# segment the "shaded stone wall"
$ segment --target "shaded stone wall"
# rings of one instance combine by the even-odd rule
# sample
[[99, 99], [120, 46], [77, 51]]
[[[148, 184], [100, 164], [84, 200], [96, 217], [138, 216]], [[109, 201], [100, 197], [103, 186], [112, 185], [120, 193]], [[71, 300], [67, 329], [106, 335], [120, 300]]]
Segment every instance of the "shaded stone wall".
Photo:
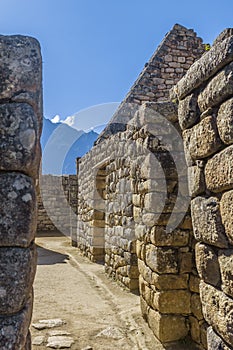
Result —
[[[196, 331], [199, 335], [198, 343], [201, 343], [201, 335], [204, 343], [206, 338], [203, 318], [198, 290], [198, 279], [194, 259], [194, 243], [189, 206], [187, 171], [182, 139], [178, 122], [177, 108], [173, 103], [165, 102], [161, 103], [145, 103], [140, 109], [138, 114], [132, 121], [132, 138], [136, 141], [137, 149], [141, 147], [143, 151], [137, 153], [137, 157], [132, 163], [133, 203], [136, 243], [136, 251], [138, 259], [140, 297], [142, 314], [158, 339], [164, 343], [178, 340], [187, 336], [191, 332], [192, 337], [196, 342]], [[194, 322], [200, 322], [198, 326], [194, 329]]]
[[[200, 294], [204, 317], [209, 326], [207, 334], [208, 349], [233, 349], [232, 313], [233, 305], [232, 275], [233, 267], [233, 247], [232, 235], [233, 223], [232, 219], [233, 197], [232, 193], [233, 185], [233, 96], [233, 42], [232, 29], [227, 29], [216, 40], [211, 50], [201, 57], [190, 69], [186, 75], [176, 86], [173, 91], [179, 99], [179, 121], [183, 134], [189, 178], [189, 190], [192, 198], [191, 207], [194, 235], [197, 242], [195, 247], [197, 268], [200, 278]], [[197, 332], [195, 336], [197, 342], [199, 336]]]
[[40, 190], [38, 196], [38, 210], [37, 231], [51, 231], [58, 230], [67, 235], [72, 236], [72, 232], [76, 233], [77, 229], [76, 213], [77, 213], [77, 175], [65, 175], [61, 176], [49, 175], [42, 175], [40, 179]]
[[0, 195], [1, 199], [0, 222], [0, 334], [0, 349], [31, 349], [30, 334], [28, 330], [31, 320], [33, 295], [32, 286], [36, 269], [36, 262], [37, 256], [34, 241], [36, 229], [37, 212], [36, 197], [36, 183], [38, 183], [38, 172], [41, 154], [40, 145], [40, 138], [42, 126], [42, 78], [40, 46], [35, 39], [21, 36], [0, 36], [0, 46], [1, 50], [0, 65], [1, 74], [0, 91], [1, 138], [0, 143], [1, 154], [0, 161]]

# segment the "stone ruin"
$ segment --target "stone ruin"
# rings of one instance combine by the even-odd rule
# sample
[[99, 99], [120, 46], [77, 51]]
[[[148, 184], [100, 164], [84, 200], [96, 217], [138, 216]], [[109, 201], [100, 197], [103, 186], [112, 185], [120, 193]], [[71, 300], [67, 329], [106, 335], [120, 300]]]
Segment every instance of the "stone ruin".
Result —
[[[94, 262], [104, 262], [106, 273], [140, 296], [142, 315], [158, 339], [165, 345], [189, 338], [201, 349], [233, 349], [233, 268], [233, 165], [233, 39], [233, 29], [227, 29], [220, 34], [209, 51], [205, 51], [205, 47], [194, 31], [176, 24], [166, 36], [92, 149], [83, 158], [79, 159], [77, 176], [58, 178], [53, 181], [51, 176], [40, 178], [46, 193], [50, 193], [49, 197], [39, 201], [39, 217], [38, 228], [54, 229], [56, 224], [64, 233], [71, 231], [72, 244], [77, 247]], [[35, 272], [36, 258], [34, 239], [36, 227], [36, 192], [40, 154], [39, 140], [42, 122], [41, 83], [41, 60], [39, 44], [33, 39], [19, 36], [9, 37], [1, 36], [0, 41], [2, 51], [0, 62], [2, 77], [0, 94], [2, 115], [1, 144], [2, 149], [0, 194], [2, 198], [1, 221], [1, 269], [0, 306], [1, 310], [0, 343], [2, 349], [31, 349], [29, 328], [32, 306], [32, 285]], [[59, 212], [51, 198], [61, 195], [53, 187], [54, 182], [60, 189], [65, 188], [65, 196], [72, 209], [67, 209], [66, 216], [70, 221], [60, 228]], [[49, 207], [53, 207], [54, 217], [45, 213]], [[57, 201], [63, 203], [64, 195]]]
[[77, 236], [71, 238], [80, 250], [93, 261], [105, 263], [105, 272], [132, 291], [139, 291], [142, 314], [157, 338], [163, 343], [176, 342], [189, 336], [199, 349], [233, 349], [233, 208], [233, 69], [233, 29], [225, 30], [215, 41], [211, 49], [206, 51], [206, 47], [193, 31], [176, 24], [165, 38], [142, 72], [106, 128], [90, 151], [79, 160], [78, 185], [78, 219]]

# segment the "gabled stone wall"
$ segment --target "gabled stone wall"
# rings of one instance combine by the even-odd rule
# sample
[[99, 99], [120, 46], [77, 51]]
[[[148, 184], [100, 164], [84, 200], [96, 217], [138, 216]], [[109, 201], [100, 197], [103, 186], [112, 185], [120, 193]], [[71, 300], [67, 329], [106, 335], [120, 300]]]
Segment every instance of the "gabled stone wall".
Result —
[[[200, 278], [200, 294], [204, 317], [209, 325], [207, 335], [208, 349], [233, 349], [233, 319], [232, 315], [233, 305], [233, 241], [232, 237], [233, 227], [233, 145], [233, 32], [232, 28], [223, 32], [216, 40], [211, 50], [201, 57], [190, 69], [173, 90], [179, 99], [179, 121], [183, 134], [189, 178], [189, 187], [191, 198], [191, 209], [194, 235], [197, 242], [195, 246], [197, 268]], [[195, 332], [195, 340], [199, 343], [199, 334]], [[193, 321], [193, 327], [197, 328], [197, 321]]]
[[[150, 60], [113, 117], [109, 125], [100, 136], [92, 150], [80, 160], [78, 179], [79, 188], [78, 201], [78, 219], [77, 246], [93, 261], [105, 262], [106, 272], [121, 282], [131, 290], [138, 289], [138, 276], [139, 276], [136, 252], [135, 219], [133, 200], [134, 189], [133, 178], [132, 160], [138, 158], [138, 149], [135, 145], [135, 140], [128, 124], [138, 112], [139, 107], [146, 101], [162, 101], [168, 99], [170, 89], [184, 74], [190, 66], [203, 52], [202, 40], [196, 36], [194, 32], [176, 24], [173, 29], [169, 32], [155, 53]], [[165, 115], [169, 111], [176, 114], [170, 104], [165, 104], [164, 111]], [[96, 182], [99, 170], [104, 172], [102, 182]], [[103, 185], [105, 189], [105, 195], [100, 190]], [[146, 152], [150, 152], [146, 146]]]

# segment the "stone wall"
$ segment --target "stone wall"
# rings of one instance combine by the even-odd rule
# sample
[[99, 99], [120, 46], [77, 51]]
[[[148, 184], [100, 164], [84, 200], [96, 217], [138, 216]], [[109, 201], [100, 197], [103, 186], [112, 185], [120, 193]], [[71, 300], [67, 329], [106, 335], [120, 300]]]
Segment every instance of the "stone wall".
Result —
[[[232, 276], [233, 266], [233, 242], [232, 237], [233, 223], [232, 219], [233, 209], [233, 108], [233, 42], [232, 29], [227, 29], [216, 40], [211, 50], [201, 57], [190, 69], [186, 75], [176, 86], [173, 91], [179, 99], [179, 121], [183, 134], [189, 178], [189, 189], [191, 197], [191, 209], [194, 235], [197, 242], [195, 246], [197, 268], [200, 279], [200, 294], [204, 317], [209, 326], [207, 333], [208, 349], [233, 349], [233, 320], [232, 316], [233, 302]], [[200, 343], [200, 334], [197, 330], [201, 320], [198, 319], [192, 322], [195, 329], [195, 340]]]
[[[135, 111], [135, 107], [147, 101], [152, 102], [165, 101], [169, 99], [169, 91], [182, 77], [195, 60], [203, 54], [204, 48], [202, 41], [192, 29], [188, 29], [180, 25], [176, 24], [166, 35], [164, 39], [161, 43], [148, 62], [130, 90], [116, 112], [113, 116], [109, 124], [100, 136], [96, 143], [102, 142], [102, 140], [119, 131], [125, 130], [128, 122], [134, 115]], [[133, 106], [132, 110], [128, 107], [131, 105]]]
[[[148, 213], [143, 216], [150, 220], [150, 212], [149, 207], [154, 193], [143, 193], [140, 200], [141, 193], [135, 193], [133, 161], [137, 162], [140, 153], [142, 159], [152, 152], [148, 147], [148, 136], [143, 128], [150, 126], [145, 120], [132, 133], [132, 125], [128, 125], [130, 120], [134, 120], [138, 114], [140, 107], [147, 101], [159, 101], [157, 105], [159, 109], [158, 113], [168, 115], [177, 126], [177, 111], [171, 103], [162, 102], [168, 99], [170, 88], [180, 80], [190, 66], [203, 52], [202, 40], [196, 36], [194, 32], [176, 24], [173, 29], [169, 32], [150, 60], [113, 117], [110, 123], [100, 136], [95, 145], [90, 152], [80, 159], [78, 179], [79, 188], [77, 246], [93, 261], [105, 262], [106, 272], [132, 290], [137, 289], [139, 275], [136, 249], [135, 222], [137, 225], [137, 214], [140, 210], [139, 206], [145, 200]], [[186, 246], [190, 240], [188, 234], [181, 249], [183, 260], [187, 255], [190, 261], [190, 253]], [[173, 189], [171, 185], [171, 196], [174, 201]], [[171, 215], [167, 209], [167, 218]]]
[[40, 137], [42, 126], [42, 113], [41, 60], [40, 47], [36, 39], [20, 36], [0, 36], [0, 46], [1, 50], [0, 65], [1, 74], [0, 91], [1, 138], [0, 143], [1, 154], [0, 161], [0, 194], [1, 200], [0, 225], [0, 349], [31, 349], [31, 343], [29, 329], [31, 319], [33, 294], [32, 286], [36, 269], [36, 262], [37, 256], [34, 241], [36, 229], [37, 212], [36, 197], [36, 183], [38, 183], [38, 172], [41, 154], [40, 147]]
[[[139, 112], [131, 122], [132, 130], [132, 137], [135, 141], [138, 148], [143, 146], [143, 152], [137, 152], [137, 158], [131, 162], [132, 168], [133, 196], [133, 203], [136, 243], [136, 251], [138, 259], [140, 297], [142, 314], [158, 339], [164, 343], [178, 340], [187, 336], [190, 331], [190, 324], [192, 337], [196, 342], [196, 332], [199, 332], [198, 343], [201, 343], [201, 335], [205, 343], [205, 332], [200, 300], [198, 293], [198, 278], [194, 260], [194, 242], [189, 207], [187, 172], [183, 147], [183, 143], [178, 122], [177, 107], [172, 103], [164, 102], [162, 103], [146, 103], [140, 108]], [[196, 325], [200, 320], [200, 326], [196, 331]]]
[[69, 236], [77, 232], [77, 222], [76, 218], [77, 208], [77, 175], [65, 175], [61, 176], [49, 175], [41, 175], [40, 182], [40, 190], [38, 196], [38, 210], [37, 231], [51, 231], [58, 230]]

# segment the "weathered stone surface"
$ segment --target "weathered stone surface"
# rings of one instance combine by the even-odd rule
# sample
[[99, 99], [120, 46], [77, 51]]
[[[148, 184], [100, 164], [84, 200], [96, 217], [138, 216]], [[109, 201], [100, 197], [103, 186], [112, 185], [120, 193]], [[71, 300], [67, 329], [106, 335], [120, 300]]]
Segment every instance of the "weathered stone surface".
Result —
[[146, 250], [146, 263], [154, 272], [161, 273], [176, 273], [178, 272], [177, 251], [174, 249], [155, 247], [156, 246], [149, 244], [151, 245], [147, 245]]
[[50, 328], [58, 327], [67, 323], [64, 320], [60, 319], [48, 319], [46, 320], [39, 320], [39, 322], [37, 323], [33, 323], [32, 326], [36, 329], [40, 330]]
[[224, 293], [225, 293], [231, 297], [233, 297], [233, 249], [227, 249], [223, 250], [220, 250], [219, 253], [219, 259], [218, 257], [220, 269], [222, 281], [222, 285], [221, 287]]
[[214, 75], [220, 69], [233, 60], [233, 37], [231, 36], [219, 44], [215, 46], [191, 66], [187, 74], [180, 80], [176, 86], [176, 92], [179, 98], [182, 99], [198, 87], [205, 81]]
[[212, 116], [208, 116], [202, 120], [199, 124], [195, 125], [191, 130], [191, 134], [189, 146], [189, 151], [191, 156], [194, 160], [198, 159], [202, 159], [207, 157], [216, 152], [221, 146], [221, 142], [218, 136], [216, 124], [215, 120]]
[[226, 343], [224, 341], [213, 329], [212, 327], [208, 327], [207, 331], [207, 335], [208, 349], [212, 350], [211, 349], [232, 350], [232, 347], [230, 346]]
[[48, 342], [46, 346], [52, 348], [59, 349], [66, 348], [70, 348], [74, 343], [74, 339], [72, 337], [62, 336], [53, 336], [48, 338]]
[[200, 295], [202, 303], [203, 309], [203, 313], [206, 320], [218, 333], [229, 345], [233, 346], [233, 315], [232, 311], [233, 307], [233, 300], [227, 296], [221, 291], [201, 281], [200, 286]]
[[178, 113], [179, 123], [182, 130], [186, 129], [193, 126], [197, 120], [198, 119], [197, 102], [197, 97], [193, 94], [191, 94], [184, 99], [179, 102]]
[[227, 28], [223, 30], [214, 41], [213, 44], [214, 45], [218, 45], [224, 40], [229, 37], [233, 36], [233, 28]]
[[151, 231], [150, 238], [152, 243], [157, 246], [184, 246], [188, 245], [189, 239], [189, 232], [185, 230], [176, 229], [171, 232], [166, 232], [166, 228], [161, 226], [156, 226], [151, 229]]
[[191, 309], [190, 300], [191, 295], [188, 291], [180, 290], [174, 290], [170, 291], [165, 291], [155, 292], [154, 295], [153, 300], [152, 302], [155, 309], [162, 313], [167, 314], [189, 314], [191, 313]]
[[223, 226], [224, 224], [226, 234], [231, 244], [233, 244], [233, 190], [232, 190], [224, 193], [221, 199], [220, 204], [220, 209], [222, 220]]
[[202, 307], [199, 294], [195, 294], [197, 293], [193, 294], [192, 293], [191, 300], [191, 311], [194, 316], [199, 320], [203, 319]]
[[181, 274], [186, 273], [190, 273], [192, 271], [193, 267], [193, 253], [191, 252], [180, 252], [178, 256], [179, 266], [179, 273]]
[[[233, 93], [233, 62], [232, 62], [216, 75], [207, 85], [203, 91], [199, 94], [198, 99], [198, 104], [201, 112], [203, 112], [209, 108], [217, 106], [228, 98], [232, 97]], [[233, 44], [233, 37], [231, 37], [232, 41]]]
[[201, 343], [206, 350], [208, 348], [207, 339], [207, 332], [208, 326], [207, 322], [203, 322], [201, 325], [200, 330]]
[[65, 335], [69, 335], [72, 334], [64, 330], [59, 330], [55, 329], [57, 330], [52, 330], [48, 332], [49, 336], [58, 336]]
[[28, 330], [30, 323], [32, 311], [32, 298], [29, 299], [27, 303], [23, 310], [16, 314], [15, 315], [2, 317], [0, 319], [0, 347], [2, 350], [17, 349], [24, 349], [27, 340]]
[[157, 338], [162, 342], [166, 342], [175, 341], [185, 337], [186, 336], [188, 332], [188, 328], [186, 326], [185, 317], [174, 315], [162, 315], [158, 312], [151, 309], [149, 310], [148, 318], [148, 322], [150, 327]]
[[198, 166], [192, 166], [188, 168], [188, 182], [189, 194], [192, 198], [193, 197], [197, 196], [201, 194], [205, 191], [205, 183], [204, 172], [202, 168]]
[[29, 246], [34, 237], [36, 228], [36, 198], [35, 191], [32, 179], [29, 177], [19, 173], [12, 173], [4, 173], [0, 174], [0, 200], [1, 204], [0, 215], [0, 242], [1, 246], [18, 246], [25, 247]]
[[197, 276], [191, 274], [190, 276], [189, 285], [190, 291], [195, 293], [199, 293], [199, 290], [200, 278], [201, 277]]
[[193, 340], [197, 343], [200, 343], [200, 328], [198, 320], [194, 317], [190, 316], [189, 318], [191, 331], [191, 336]]
[[227, 144], [232, 144], [233, 142], [233, 97], [222, 104], [219, 109], [217, 117], [217, 125], [219, 134], [222, 141]]
[[192, 129], [186, 129], [188, 130], [184, 130], [183, 134], [183, 138], [184, 150], [186, 163], [188, 167], [190, 167], [194, 165], [194, 161], [191, 156], [190, 151], [190, 141], [192, 133]]
[[160, 275], [153, 272], [151, 276], [151, 284], [155, 286], [157, 290], [172, 290], [187, 289], [188, 285], [188, 274], [176, 275], [168, 274], [164, 274]]
[[194, 235], [197, 240], [222, 248], [227, 247], [228, 243], [227, 239], [225, 235], [224, 228], [221, 222], [221, 219], [219, 207], [219, 202], [217, 198], [213, 197], [207, 198], [201, 197], [197, 197], [191, 201], [191, 209], [193, 224]]
[[4, 36], [0, 35], [0, 47], [2, 54], [0, 60], [0, 72], [1, 76], [0, 93], [0, 99], [12, 99], [19, 102], [27, 102], [34, 105], [39, 106], [40, 113], [42, 108], [41, 101], [41, 93], [42, 71], [41, 63], [42, 61], [39, 42], [33, 38], [19, 35], [15, 36]]
[[36, 263], [37, 255], [35, 245], [33, 245], [29, 248], [18, 248], [14, 247], [10, 248], [0, 248], [0, 314], [3, 315], [15, 313], [23, 308], [31, 292], [32, 285], [36, 269]]
[[205, 282], [215, 286], [219, 284], [220, 280], [220, 272], [217, 254], [215, 253], [214, 249], [207, 245], [200, 243], [199, 242], [196, 246], [196, 259], [197, 269], [200, 276]]
[[110, 326], [108, 327], [97, 334], [96, 337], [105, 337], [115, 339], [121, 339], [125, 337], [123, 330], [118, 327], [114, 326]]
[[10, 104], [3, 104], [0, 106], [1, 128], [1, 132], [0, 149], [1, 153], [0, 160], [0, 170], [9, 171], [19, 171], [31, 176], [36, 177], [38, 171], [40, 155], [41, 155], [38, 134], [39, 136], [38, 119], [31, 105], [24, 103], [12, 103]]
[[208, 189], [213, 192], [220, 192], [229, 189], [233, 188], [233, 169], [232, 165], [233, 159], [233, 146], [230, 146], [225, 149], [212, 157], [207, 163], [205, 169], [205, 174], [206, 184]]
[[32, 345], [38, 345], [36, 346], [41, 345], [45, 342], [45, 336], [36, 336], [32, 341]]
[[160, 102], [145, 102], [142, 107], [140, 111], [140, 121], [141, 125], [143, 125], [147, 123], [156, 123], [156, 119], [157, 119], [162, 116], [164, 118], [168, 119], [169, 121], [176, 122], [178, 118], [178, 116], [177, 105], [169, 101], [164, 101]]

